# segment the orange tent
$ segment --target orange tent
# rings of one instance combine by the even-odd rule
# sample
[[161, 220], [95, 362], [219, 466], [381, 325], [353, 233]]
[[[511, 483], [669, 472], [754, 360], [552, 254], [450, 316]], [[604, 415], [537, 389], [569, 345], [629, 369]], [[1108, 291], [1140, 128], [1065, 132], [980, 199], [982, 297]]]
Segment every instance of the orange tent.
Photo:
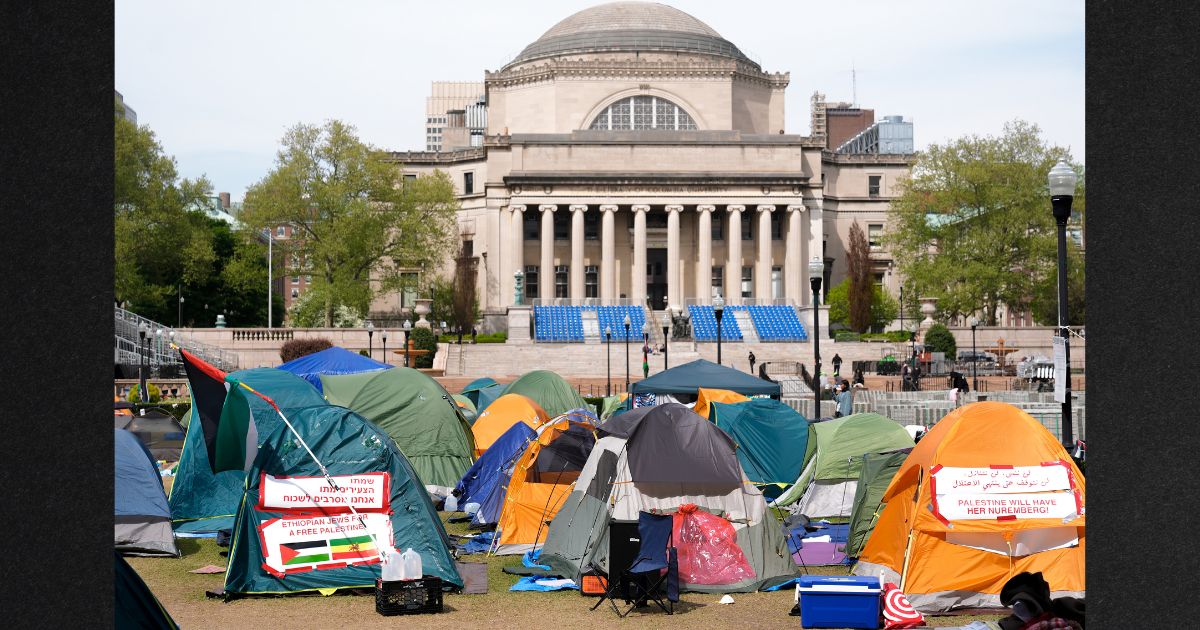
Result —
[[506, 394], [493, 401], [476, 420], [471, 429], [474, 437], [476, 458], [480, 456], [506, 431], [518, 422], [523, 422], [535, 430], [550, 420], [546, 412], [533, 400], [520, 394]]
[[570, 420], [570, 414], [559, 417], [538, 429], [538, 435], [513, 466], [492, 552], [497, 555], [518, 554], [534, 549], [540, 542], [544, 542], [548, 532], [548, 524], [557, 513], [561, 503], [569, 495], [595, 444], [594, 426], [589, 422]]
[[1016, 406], [997, 402], [979, 402], [960, 407], [943, 418], [919, 441], [884, 493], [876, 525], [853, 572], [860, 575], [882, 575], [899, 585], [914, 607], [927, 613], [966, 607], [1000, 607], [999, 594], [1004, 584], [1017, 573], [1041, 571], [1054, 596], [1085, 597], [1085, 553], [1084, 478], [1059, 441], [1039, 422]]
[[710, 404], [714, 402], [727, 403], [745, 402], [751, 399], [736, 392], [728, 390], [712, 388], [698, 388], [698, 397], [693, 409], [697, 414], [705, 418], [709, 418]]

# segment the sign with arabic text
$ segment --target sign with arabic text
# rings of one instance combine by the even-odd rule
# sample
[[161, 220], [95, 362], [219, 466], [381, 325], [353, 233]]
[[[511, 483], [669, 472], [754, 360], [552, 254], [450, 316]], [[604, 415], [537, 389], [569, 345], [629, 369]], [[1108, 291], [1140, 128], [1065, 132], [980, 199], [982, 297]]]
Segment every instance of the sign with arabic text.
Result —
[[1072, 487], [1067, 467], [1060, 465], [1046, 465], [1044, 466], [1024, 466], [977, 468], [943, 467], [932, 473], [936, 480], [937, 494], [969, 493], [1000, 494], [1068, 490]]

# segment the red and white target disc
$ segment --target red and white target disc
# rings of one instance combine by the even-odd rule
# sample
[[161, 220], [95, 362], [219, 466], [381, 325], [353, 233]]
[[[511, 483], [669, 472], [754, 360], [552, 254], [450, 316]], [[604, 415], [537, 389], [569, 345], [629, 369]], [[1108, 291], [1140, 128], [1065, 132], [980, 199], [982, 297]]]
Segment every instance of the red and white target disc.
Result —
[[886, 622], [885, 628], [889, 630], [910, 627], [923, 624], [924, 620], [923, 616], [915, 610], [900, 589], [893, 584], [889, 583], [885, 585], [884, 604], [884, 618]]

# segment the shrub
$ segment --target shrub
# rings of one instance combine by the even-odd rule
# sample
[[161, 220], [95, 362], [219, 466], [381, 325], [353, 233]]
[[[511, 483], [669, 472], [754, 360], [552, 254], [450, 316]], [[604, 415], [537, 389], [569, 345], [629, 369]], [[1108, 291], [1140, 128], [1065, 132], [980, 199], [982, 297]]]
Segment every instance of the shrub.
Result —
[[482, 344], [483, 343], [505, 343], [507, 339], [507, 332], [496, 332], [498, 333], [482, 334], [476, 336], [476, 343]]
[[956, 342], [954, 337], [947, 327], [941, 324], [933, 324], [925, 334], [924, 340], [924, 344], [927, 350], [931, 352], [944, 352], [946, 357], [952, 357], [956, 356]]
[[413, 357], [413, 367], [418, 368], [431, 368], [433, 364], [434, 355], [437, 349], [437, 345], [436, 338], [433, 332], [427, 328], [421, 327], [412, 329], [410, 336], [414, 350], [429, 350], [427, 354], [419, 355]]
[[293, 339], [286, 342], [280, 347], [280, 355], [282, 362], [287, 363], [297, 358], [318, 352], [333, 347], [333, 343], [329, 339], [321, 337]]
[[835, 333], [834, 341], [841, 342], [855, 342], [861, 340], [861, 335], [852, 331], [840, 330]]
[[141, 400], [139, 390], [141, 384], [135, 384], [131, 389], [127, 397], [128, 402], [136, 403], [145, 402], [156, 403], [161, 400], [161, 392], [159, 388], [152, 383], [147, 383], [147, 387], [149, 391], [149, 400], [145, 401]]

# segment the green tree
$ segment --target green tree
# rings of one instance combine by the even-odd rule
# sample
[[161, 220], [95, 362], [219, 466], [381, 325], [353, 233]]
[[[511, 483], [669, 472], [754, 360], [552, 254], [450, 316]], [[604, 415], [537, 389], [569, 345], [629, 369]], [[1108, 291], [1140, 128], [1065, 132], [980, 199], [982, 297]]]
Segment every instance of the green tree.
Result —
[[868, 242], [858, 222], [854, 220], [849, 233], [849, 249], [847, 258], [848, 268], [848, 297], [849, 325], [852, 330], [860, 333], [867, 332], [872, 323], [871, 310], [874, 299], [874, 283], [871, 277], [871, 265]]
[[351, 125], [335, 120], [320, 126], [299, 124], [285, 133], [273, 170], [248, 190], [241, 219], [254, 231], [286, 224], [294, 228], [295, 237], [279, 244], [316, 280], [310, 290], [323, 305], [323, 324], [332, 327], [337, 305], [347, 305], [364, 314], [377, 291], [394, 291], [402, 285], [402, 272], [418, 268], [431, 268], [441, 263], [451, 250], [454, 239], [454, 219], [458, 205], [451, 180], [441, 171], [409, 181], [402, 177], [400, 166], [387, 160], [386, 154], [360, 141]]
[[[1068, 307], [1068, 324], [1075, 326], [1085, 325], [1086, 318], [1084, 258], [1083, 253], [1068, 239], [1067, 259]], [[1041, 325], [1056, 326], [1058, 322], [1058, 300], [1057, 267], [1053, 273], [1048, 273], [1035, 284], [1031, 307], [1032, 315], [1035, 322]]]
[[943, 352], [947, 358], [954, 358], [956, 355], [956, 341], [953, 335], [945, 325], [937, 323], [929, 328], [925, 333], [923, 342], [929, 352]]
[[114, 114], [114, 208], [115, 256], [114, 285], [116, 299], [141, 315], [161, 321], [173, 321], [176, 317], [178, 284], [201, 282], [212, 273], [216, 259], [211, 232], [208, 228], [205, 214], [188, 210], [209, 195], [212, 188], [206, 179], [188, 180], [178, 178], [174, 159], [165, 155], [153, 132], [146, 126], [140, 127], [125, 119], [118, 107]]
[[[1049, 201], [1047, 173], [1059, 159], [1072, 164], [1068, 150], [1047, 144], [1041, 139], [1038, 126], [1018, 120], [1007, 124], [1001, 137], [966, 136], [943, 145], [933, 145], [920, 153], [910, 175], [900, 183], [902, 194], [891, 202], [890, 227], [884, 238], [913, 296], [939, 297], [938, 308], [945, 316], [956, 317], [980, 311], [987, 325], [995, 325], [999, 305], [1019, 310], [1029, 308], [1034, 287], [1055, 269], [1055, 229]], [[1082, 177], [1073, 207], [1082, 213], [1084, 206]]]
[[[867, 328], [871, 330], [881, 330], [898, 317], [899, 307], [897, 300], [885, 292], [877, 285], [871, 284], [872, 288], [869, 323]], [[829, 307], [829, 319], [831, 323], [840, 323], [849, 327], [850, 323], [849, 306], [849, 293], [850, 279], [848, 277], [830, 289], [827, 298], [827, 303]]]

